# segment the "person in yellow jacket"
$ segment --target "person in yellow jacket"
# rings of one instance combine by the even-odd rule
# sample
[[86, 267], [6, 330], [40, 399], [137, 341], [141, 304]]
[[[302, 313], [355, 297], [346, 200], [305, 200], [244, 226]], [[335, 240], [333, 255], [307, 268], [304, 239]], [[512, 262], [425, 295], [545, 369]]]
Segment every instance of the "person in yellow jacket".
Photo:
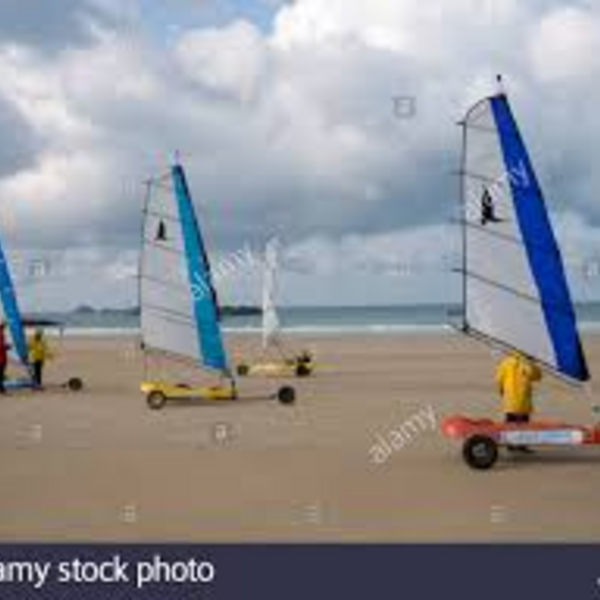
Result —
[[42, 329], [37, 329], [36, 331], [29, 341], [28, 347], [29, 349], [29, 359], [32, 366], [34, 382], [36, 386], [41, 388], [43, 385], [43, 372], [46, 361], [52, 358], [52, 354]]
[[[506, 423], [528, 423], [534, 411], [533, 397], [534, 385], [542, 379], [541, 369], [533, 362], [522, 354], [515, 352], [502, 360], [497, 369], [496, 380], [503, 403], [503, 410]], [[525, 452], [532, 452], [529, 448], [523, 446], [513, 447], [508, 446], [510, 450], [517, 450]]]

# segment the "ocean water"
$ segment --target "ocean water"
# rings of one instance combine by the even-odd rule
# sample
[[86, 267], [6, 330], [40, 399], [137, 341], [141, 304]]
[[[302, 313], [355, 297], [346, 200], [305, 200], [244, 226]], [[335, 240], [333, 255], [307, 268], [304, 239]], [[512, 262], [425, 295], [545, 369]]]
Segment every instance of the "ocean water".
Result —
[[[291, 334], [341, 334], [364, 333], [376, 334], [429, 333], [438, 333], [451, 330], [453, 323], [457, 323], [459, 315], [459, 306], [439, 305], [357, 307], [281, 307], [280, 317], [284, 330]], [[139, 331], [139, 318], [133, 314], [112, 311], [81, 314], [61, 315], [44, 315], [55, 320], [64, 322], [67, 333], [76, 334], [126, 334]], [[249, 316], [229, 316], [224, 318], [223, 325], [225, 331], [253, 334], [260, 331], [261, 319], [260, 314]], [[578, 305], [578, 312], [581, 328], [585, 331], [600, 331], [600, 303]]]
[[[431, 305], [427, 306], [390, 306], [368, 307], [289, 307], [280, 309], [280, 318], [284, 329], [291, 333], [323, 333], [327, 334], [366, 333], [438, 332], [447, 328], [452, 319], [452, 313], [456, 314], [456, 309], [443, 305]], [[225, 321], [224, 326], [234, 331], [242, 331], [255, 332], [260, 330], [261, 319], [259, 315], [251, 317], [233, 317]]]

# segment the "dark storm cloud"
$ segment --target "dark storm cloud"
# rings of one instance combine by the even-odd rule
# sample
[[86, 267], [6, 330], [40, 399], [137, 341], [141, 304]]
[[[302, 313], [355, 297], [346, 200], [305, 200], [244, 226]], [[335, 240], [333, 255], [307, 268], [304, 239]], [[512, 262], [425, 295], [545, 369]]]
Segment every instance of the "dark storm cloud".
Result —
[[14, 106], [0, 95], [0, 178], [13, 174], [34, 164], [38, 152], [41, 146], [41, 142], [32, 130], [28, 123]]
[[[580, 64], [578, 46], [570, 56], [568, 42], [579, 38], [579, 29], [566, 17], [569, 33], [553, 55], [555, 33], [540, 42], [536, 27], [550, 1], [534, 0], [536, 10], [516, 7], [504, 14], [502, 2], [485, 2], [506, 20], [496, 31], [456, 16], [470, 3], [462, 0], [446, 13], [451, 23], [424, 27], [418, 40], [396, 35], [422, 3], [407, 0], [405, 10], [392, 24], [380, 7], [398, 8], [394, 0], [373, 3], [348, 0], [338, 15], [330, 4], [309, 0], [296, 3], [313, 6], [313, 20], [298, 16], [278, 36], [248, 23], [210, 23], [208, 29], [180, 18], [189, 2], [178, 0], [156, 6], [115, 36], [101, 35], [89, 46], [86, 19], [107, 18], [86, 2], [63, 2], [61, 12], [50, 15], [49, 2], [30, 2], [40, 14], [13, 14], [22, 24], [8, 24], [17, 2], [0, 2], [0, 37], [46, 47], [77, 43], [85, 46], [47, 60], [6, 52], [5, 60], [13, 65], [4, 85], [24, 91], [23, 109], [51, 147], [44, 153], [45, 165], [8, 187], [10, 199], [20, 195], [19, 228], [11, 240], [27, 245], [138, 248], [144, 178], [167, 169], [176, 149], [181, 151], [210, 251], [235, 251], [248, 245], [255, 249], [273, 234], [308, 251], [312, 261], [344, 258], [349, 245], [337, 244], [347, 236], [358, 236], [351, 262], [363, 267], [362, 254], [373, 247], [368, 264], [424, 247], [415, 231], [426, 231], [429, 247], [438, 247], [439, 226], [450, 221], [458, 201], [457, 169], [460, 161], [460, 130], [455, 125], [471, 102], [492, 90], [496, 69], [505, 71], [518, 116], [553, 209], [578, 212], [584, 225], [596, 222], [594, 157], [600, 152], [595, 114], [599, 99], [595, 77], [569, 77], [569, 67], [560, 83], [544, 79], [562, 59]], [[35, 157], [35, 141], [16, 112], [9, 107], [0, 123], [0, 154], [5, 174], [20, 167], [16, 156]], [[311, 22], [343, 27], [320, 41]], [[394, 97], [414, 99], [414, 111], [395, 111]], [[541, 68], [531, 66], [531, 43], [540, 43], [542, 62]], [[369, 27], [364, 22], [371, 12], [377, 17]], [[302, 242], [315, 238], [327, 240], [322, 244]]]
[[66, 46], [84, 44], [90, 40], [90, 33], [89, 24], [91, 20], [98, 21], [108, 25], [109, 15], [90, 1], [78, 0], [3, 0], [0, 3], [0, 43], [15, 43], [45, 50], [53, 50], [62, 48]]

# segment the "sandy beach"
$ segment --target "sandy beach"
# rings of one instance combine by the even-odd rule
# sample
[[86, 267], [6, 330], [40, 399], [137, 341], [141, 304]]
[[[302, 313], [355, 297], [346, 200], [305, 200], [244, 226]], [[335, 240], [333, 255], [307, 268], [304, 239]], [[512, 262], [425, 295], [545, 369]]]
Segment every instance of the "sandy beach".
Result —
[[[497, 415], [499, 404], [492, 383], [495, 357], [485, 347], [454, 334], [301, 338], [301, 343], [315, 350], [323, 366], [314, 378], [294, 382], [300, 398], [294, 407], [285, 407], [265, 398], [278, 382], [259, 380], [241, 382], [242, 400], [225, 404], [176, 404], [158, 413], [148, 410], [138, 388], [144, 368], [134, 339], [69, 338], [54, 344], [59, 357], [48, 369], [47, 378], [57, 383], [74, 374], [84, 378], [87, 388], [78, 395], [53, 388], [43, 393], [14, 393], [0, 399], [0, 536], [1, 540], [108, 541], [359, 541], [363, 542], [480, 541], [598, 541], [600, 537], [600, 450], [542, 450], [532, 457], [503, 460], [493, 472], [475, 473], [465, 468], [457, 447], [425, 424], [385, 459], [374, 461], [374, 446], [421, 411], [427, 411], [438, 420], [455, 413], [484, 416]], [[590, 423], [589, 399], [548, 378], [537, 403], [541, 415], [577, 423]], [[257, 339], [229, 336], [230, 348], [235, 357], [247, 356]], [[600, 373], [600, 336], [585, 339], [592, 372]]]

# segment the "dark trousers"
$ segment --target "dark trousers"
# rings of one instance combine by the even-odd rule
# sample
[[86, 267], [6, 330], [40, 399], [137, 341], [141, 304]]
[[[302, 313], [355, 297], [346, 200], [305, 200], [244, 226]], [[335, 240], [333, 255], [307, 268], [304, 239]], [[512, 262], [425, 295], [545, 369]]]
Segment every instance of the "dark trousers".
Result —
[[525, 424], [530, 422], [530, 414], [507, 413], [505, 416], [505, 422], [508, 423], [521, 424]]
[[[526, 424], [530, 422], [530, 414], [507, 413], [505, 416], [505, 422], [513, 424]], [[512, 445], [508, 445], [507, 448], [512, 451], [529, 451], [527, 447], [522, 445], [516, 446]]]
[[6, 370], [6, 363], [1, 363], [0, 361], [0, 394], [5, 394], [6, 392], [5, 386]]
[[36, 385], [41, 387], [43, 384], [43, 375], [44, 361], [36, 361], [32, 363], [33, 373], [33, 378]]

